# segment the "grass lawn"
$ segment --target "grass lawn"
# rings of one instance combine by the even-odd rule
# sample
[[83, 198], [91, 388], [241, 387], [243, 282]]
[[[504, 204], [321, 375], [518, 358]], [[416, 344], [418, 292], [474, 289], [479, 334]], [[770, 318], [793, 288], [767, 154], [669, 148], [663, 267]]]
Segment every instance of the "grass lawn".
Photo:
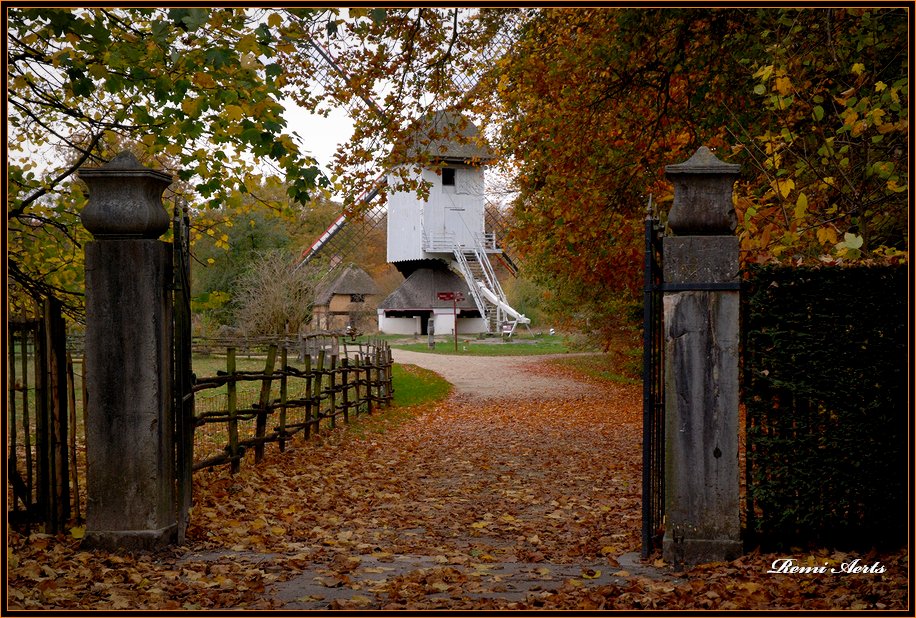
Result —
[[444, 399], [451, 391], [451, 384], [432, 371], [412, 365], [393, 364], [394, 407], [402, 408], [430, 403]]
[[455, 349], [454, 339], [444, 337], [436, 337], [435, 348], [431, 350], [426, 340], [416, 343], [399, 343], [396, 339], [391, 342], [392, 347], [409, 351], [451, 355], [486, 356], [509, 356], [559, 354], [582, 351], [592, 351], [579, 349], [571, 344], [563, 335], [546, 335], [540, 336], [518, 335], [506, 340], [492, 338], [482, 339], [459, 336], [457, 353]]
[[[417, 407], [443, 399], [451, 392], [451, 385], [435, 373], [412, 365], [394, 364], [392, 371], [394, 398], [393, 405], [377, 414], [352, 416], [348, 431], [355, 434], [378, 433], [398, 424], [411, 417]], [[227, 439], [225, 424], [219, 423], [200, 427], [195, 431], [196, 449], [200, 454], [220, 452]], [[196, 413], [226, 409], [226, 386], [200, 391], [196, 396]], [[192, 361], [193, 370], [200, 377], [215, 377], [218, 371], [226, 372], [226, 359], [224, 355], [195, 355]], [[256, 400], [261, 387], [260, 381], [238, 383], [238, 400], [240, 405], [246, 405]], [[236, 369], [243, 371], [263, 371], [266, 361], [263, 357], [240, 355], [236, 355]], [[247, 436], [253, 429], [251, 420], [240, 424], [240, 434]], [[277, 397], [277, 382], [272, 385], [271, 398]], [[301, 380], [293, 380], [294, 384], [301, 386]]]
[[642, 342], [638, 333], [622, 332], [615, 335], [606, 354], [560, 357], [550, 361], [554, 364], [568, 368], [585, 375], [622, 384], [642, 384]]

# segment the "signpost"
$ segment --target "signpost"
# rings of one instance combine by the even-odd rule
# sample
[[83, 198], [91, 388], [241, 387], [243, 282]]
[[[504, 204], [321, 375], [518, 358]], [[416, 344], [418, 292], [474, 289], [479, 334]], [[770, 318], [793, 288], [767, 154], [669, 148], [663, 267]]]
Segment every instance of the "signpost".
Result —
[[457, 317], [457, 302], [462, 301], [465, 299], [461, 292], [439, 292], [437, 295], [438, 299], [445, 301], [451, 300], [453, 303], [453, 316], [454, 324], [453, 328], [454, 336], [454, 342], [455, 352], [458, 352], [458, 340]]

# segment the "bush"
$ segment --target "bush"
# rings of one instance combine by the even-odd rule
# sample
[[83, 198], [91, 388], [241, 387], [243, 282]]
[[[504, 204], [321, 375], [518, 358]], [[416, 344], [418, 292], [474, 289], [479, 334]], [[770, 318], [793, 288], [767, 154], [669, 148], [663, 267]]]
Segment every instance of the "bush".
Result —
[[767, 266], [753, 268], [745, 293], [743, 389], [747, 412], [748, 531], [767, 544], [803, 545], [813, 543], [852, 547], [893, 546], [906, 541], [907, 501], [907, 283], [905, 266], [799, 268]]

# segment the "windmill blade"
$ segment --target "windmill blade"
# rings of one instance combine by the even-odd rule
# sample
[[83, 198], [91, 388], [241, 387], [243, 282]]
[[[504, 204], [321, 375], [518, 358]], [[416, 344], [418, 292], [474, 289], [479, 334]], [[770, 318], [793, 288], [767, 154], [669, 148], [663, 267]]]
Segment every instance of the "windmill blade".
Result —
[[[308, 263], [322, 250], [330, 250], [342, 259], [351, 253], [385, 218], [386, 212], [384, 206], [376, 206], [365, 211], [357, 221], [362, 224], [360, 230], [344, 239], [338, 235], [351, 220], [343, 213], [333, 222], [328, 227], [310, 247], [303, 252], [295, 268], [297, 269]], [[387, 173], [382, 173], [373, 183], [372, 187], [357, 198], [356, 204], [369, 205], [387, 183]], [[329, 264], [329, 268], [333, 268], [334, 264]]]
[[[355, 202], [366, 212], [358, 221], [359, 225], [366, 229], [345, 236], [341, 234], [344, 228], [356, 222], [344, 212], [305, 250], [296, 266], [297, 269], [308, 263], [321, 252], [332, 250], [341, 261], [358, 245], [358, 240], [365, 239], [385, 218], [385, 210], [383, 206], [367, 208], [386, 184], [389, 170], [384, 170], [372, 184]], [[475, 52], [481, 61], [467, 73], [455, 73], [452, 77], [454, 84], [466, 93], [458, 104], [460, 108], [477, 91], [484, 72], [494, 65], [495, 60], [507, 53], [518, 37], [528, 14], [524, 9], [503, 15], [501, 27], [481, 50]], [[314, 78], [326, 89], [332, 88], [336, 77], [350, 84], [350, 78], [340, 66], [329, 49], [320, 43], [315, 36], [310, 36], [307, 41], [306, 52], [309, 62], [315, 68]], [[353, 106], [362, 103], [387, 124], [389, 118], [385, 111], [370, 97], [358, 92], [358, 99], [351, 99], [345, 109], [352, 114]], [[493, 220], [490, 227], [499, 237], [503, 237], [506, 226], [505, 219], [501, 217]], [[505, 256], [509, 271], [515, 274], [517, 269], [511, 259]]]

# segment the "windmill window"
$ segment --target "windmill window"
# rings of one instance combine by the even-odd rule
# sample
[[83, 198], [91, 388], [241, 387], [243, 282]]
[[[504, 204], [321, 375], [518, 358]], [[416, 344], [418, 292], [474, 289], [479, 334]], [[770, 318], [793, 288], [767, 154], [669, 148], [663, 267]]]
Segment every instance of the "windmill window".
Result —
[[448, 167], [442, 169], [442, 186], [456, 186], [456, 168], [446, 168]]
[[350, 302], [353, 303], [361, 303], [365, 302], [365, 295], [363, 294], [350, 294]]

